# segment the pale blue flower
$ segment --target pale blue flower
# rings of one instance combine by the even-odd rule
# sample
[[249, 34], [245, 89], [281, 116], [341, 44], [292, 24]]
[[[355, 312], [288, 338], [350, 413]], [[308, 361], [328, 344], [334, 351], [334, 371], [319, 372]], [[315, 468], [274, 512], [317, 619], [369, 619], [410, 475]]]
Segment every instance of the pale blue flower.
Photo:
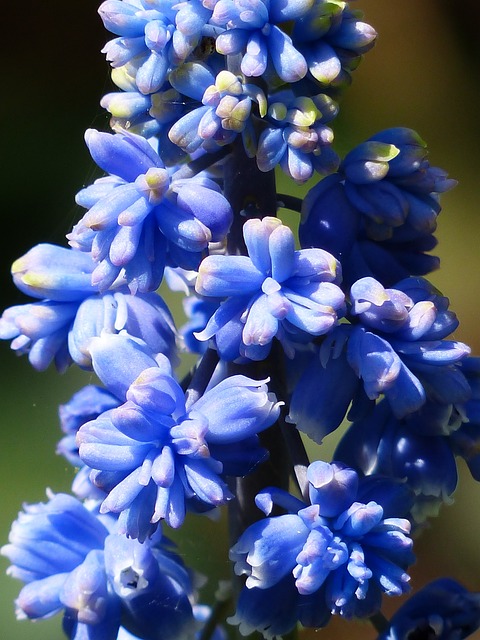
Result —
[[343, 323], [328, 334], [320, 347], [305, 365], [291, 397], [289, 419], [317, 442], [340, 425], [351, 404], [349, 415], [351, 420], [363, 419], [373, 408], [376, 400], [385, 396], [396, 418], [403, 418], [418, 411], [428, 403], [444, 405], [458, 405], [467, 401], [471, 394], [470, 385], [462, 370], [462, 363], [470, 353], [470, 348], [464, 343], [445, 339], [459, 325], [455, 314], [448, 309], [449, 301], [423, 278], [408, 278], [389, 290], [372, 278], [364, 278], [354, 283], [350, 291], [351, 307], [350, 313], [351, 325]]
[[[120, 513], [120, 526], [129, 536], [143, 540], [155, 530], [160, 520], [165, 520], [171, 527], [179, 527], [184, 521], [186, 510], [206, 511], [225, 503], [233, 497], [222, 476], [236, 468], [242, 475], [249, 472], [265, 454], [256, 440], [256, 434], [271, 426], [279, 416], [280, 405], [268, 391], [265, 381], [256, 381], [241, 375], [231, 376], [210, 387], [195, 403], [189, 405], [181, 388], [174, 378], [167, 358], [158, 355], [155, 360], [145, 352], [139, 351], [134, 342], [118, 335], [107, 340], [99, 338], [93, 346], [94, 369], [107, 387], [126, 402], [118, 408], [108, 411], [80, 428], [77, 438], [80, 456], [84, 463], [96, 470], [92, 476], [93, 482], [108, 493], [102, 505], [102, 512]], [[116, 372], [110, 372], [109, 362], [115, 362]]]
[[189, 179], [176, 179], [173, 170], [167, 170], [159, 156], [144, 138], [125, 132], [110, 134], [88, 129], [86, 141], [93, 158], [101, 168], [110, 174], [77, 194], [77, 202], [89, 210], [67, 237], [74, 248], [90, 252], [98, 265], [92, 273], [92, 282], [103, 291], [117, 281], [126, 282], [133, 293], [155, 290], [160, 284], [167, 258], [172, 266], [181, 266], [188, 269], [196, 267], [209, 242], [223, 241], [232, 221], [231, 207], [214, 181], [200, 174]]
[[333, 140], [333, 131], [325, 125], [337, 114], [338, 109], [334, 102], [326, 96], [320, 94], [312, 98], [291, 96], [275, 96], [275, 102], [270, 103], [267, 114], [267, 126], [263, 128], [258, 144], [257, 163], [261, 171], [269, 171], [279, 165], [285, 173], [296, 181], [302, 183], [312, 177], [314, 171], [323, 174], [331, 173], [338, 168], [339, 158], [331, 148]]
[[293, 232], [277, 218], [266, 217], [262, 220], [252, 219], [246, 221], [243, 228], [245, 243], [250, 256], [209, 256], [201, 262], [195, 290], [203, 296], [226, 297], [203, 331], [196, 335], [198, 339], [205, 340], [214, 337], [216, 346], [223, 359], [232, 360], [242, 356], [255, 360], [262, 360], [268, 355], [274, 336], [281, 342], [288, 355], [293, 355], [295, 341], [304, 340], [309, 336], [323, 335], [333, 328], [344, 311], [344, 295], [338, 285], [341, 278], [339, 263], [327, 252], [317, 249], [295, 251]]
[[163, 352], [175, 359], [176, 332], [172, 317], [162, 298], [156, 293], [144, 293], [133, 297], [125, 286], [114, 290], [101, 293], [90, 282], [96, 265], [88, 254], [55, 245], [41, 244], [33, 248], [12, 265], [13, 280], [21, 291], [41, 300], [11, 307], [5, 310], [0, 320], [0, 339], [12, 339], [11, 348], [21, 354], [27, 354], [32, 365], [39, 370], [45, 370], [53, 360], [59, 371], [63, 371], [73, 362], [83, 368], [91, 369], [91, 359], [89, 349], [90, 340], [103, 332], [116, 333], [123, 331], [142, 340], [155, 352]]
[[356, 472], [342, 464], [317, 461], [309, 466], [307, 471], [310, 505], [278, 489], [268, 488], [257, 496], [256, 503], [267, 516], [276, 503], [288, 513], [260, 520], [248, 527], [231, 550], [230, 557], [235, 563], [235, 573], [247, 576], [232, 623], [240, 624], [240, 630], [244, 635], [258, 629], [267, 639], [289, 633], [299, 621], [305, 626], [324, 627], [333, 613], [346, 618], [370, 616], [380, 608], [381, 594], [400, 595], [409, 590], [406, 569], [413, 561], [412, 542], [409, 536], [410, 523], [404, 516], [410, 507], [411, 496], [400, 483], [384, 480], [373, 483], [358, 476]]
[[184, 64], [170, 75], [170, 82], [181, 94], [202, 103], [181, 117], [171, 128], [168, 135], [169, 139], [188, 153], [193, 153], [201, 147], [212, 152], [217, 147], [231, 144], [238, 134], [242, 135], [243, 143], [247, 154], [252, 157], [255, 152], [255, 136], [252, 118], [252, 107], [255, 102], [259, 104], [260, 114], [264, 115], [266, 108], [266, 99], [262, 90], [255, 86], [243, 83], [242, 78], [226, 70], [221, 70], [217, 75], [204, 63], [196, 61]]
[[164, 639], [177, 640], [190, 637], [195, 625], [190, 600], [192, 593], [191, 577], [178, 558], [165, 546], [160, 533], [143, 544], [116, 533], [116, 521], [110, 516], [100, 516], [87, 508], [75, 498], [64, 494], [49, 495], [49, 502], [42, 504], [26, 505], [12, 526], [8, 544], [2, 547], [1, 553], [12, 561], [8, 573], [26, 583], [17, 600], [17, 616], [34, 619], [46, 618], [63, 611], [63, 628], [69, 639], [76, 640], [87, 638], [94, 640], [116, 639], [121, 624], [134, 631], [141, 637], [149, 637], [154, 628]]
[[177, 29], [175, 22], [176, 16], [176, 3], [169, 0], [105, 0], [98, 9], [106, 29], [119, 36], [108, 42], [102, 50], [113, 67], [118, 68], [127, 67], [129, 75], [135, 78], [136, 85], [142, 94], [154, 93], [163, 85], [172, 66], [181, 63], [195, 47], [201, 36], [200, 32], [189, 34]]
[[225, 55], [242, 54], [241, 69], [246, 77], [260, 77], [266, 72], [268, 61], [272, 63], [278, 76], [285, 82], [295, 82], [304, 77], [307, 72], [307, 64], [303, 55], [295, 48], [290, 37], [278, 25], [296, 19], [305, 14], [312, 5], [314, 0], [288, 0], [284, 3], [273, 0], [219, 0], [215, 4], [210, 22], [227, 30], [216, 37], [216, 51]]
[[362, 55], [374, 46], [377, 33], [370, 25], [362, 21], [360, 11], [352, 10], [349, 3], [342, 0], [315, 0], [310, 10], [306, 13], [298, 17], [294, 24], [292, 34], [293, 44], [304, 57], [309, 73], [308, 79], [312, 78], [322, 86], [322, 90], [330, 89], [337, 92], [350, 84], [352, 71], [354, 71], [362, 59]]

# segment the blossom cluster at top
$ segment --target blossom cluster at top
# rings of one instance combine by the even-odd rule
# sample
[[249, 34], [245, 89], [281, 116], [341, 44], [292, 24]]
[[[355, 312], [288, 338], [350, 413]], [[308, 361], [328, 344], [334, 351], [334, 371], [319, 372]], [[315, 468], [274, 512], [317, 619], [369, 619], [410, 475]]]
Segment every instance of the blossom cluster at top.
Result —
[[[240, 133], [248, 156], [256, 157], [261, 171], [267, 171], [279, 164], [288, 175], [301, 182], [311, 177], [315, 171], [325, 174], [334, 170], [338, 161], [331, 148], [334, 133], [326, 125], [338, 112], [333, 99], [348, 82], [363, 53], [373, 46], [377, 34], [346, 2], [338, 0], [290, 0], [280, 3], [273, 0], [199, 0], [174, 2], [170, 0], [106, 0], [99, 11], [106, 28], [117, 36], [105, 46], [104, 51], [113, 68], [112, 79], [122, 91], [107, 94], [101, 103], [112, 115], [113, 127], [128, 128], [147, 137], [155, 135], [176, 145], [188, 153], [200, 148], [210, 152], [230, 143]], [[166, 163], [179, 156], [178, 152], [167, 142], [162, 149]]]
[[[459, 322], [448, 301], [425, 277], [440, 264], [432, 254], [441, 195], [456, 184], [443, 170], [430, 165], [425, 142], [412, 129], [397, 127], [378, 132], [339, 159], [333, 148], [333, 122], [339, 110], [337, 102], [362, 57], [374, 44], [376, 33], [345, 0], [105, 0], [98, 10], [105, 26], [115, 37], [103, 48], [119, 90], [105, 95], [100, 103], [111, 115], [112, 133], [88, 129], [84, 141], [103, 175], [79, 191], [75, 201], [84, 212], [67, 235], [69, 247], [40, 243], [14, 262], [11, 273], [18, 289], [34, 300], [5, 310], [0, 319], [0, 337], [40, 371], [53, 363], [60, 372], [75, 364], [97, 376], [59, 407], [62, 437], [56, 449], [76, 470], [71, 495], [47, 493], [48, 502], [23, 506], [1, 551], [11, 562], [9, 573], [24, 583], [16, 603], [18, 616], [36, 619], [63, 612], [63, 629], [69, 640], [226, 640], [219, 613], [232, 596], [220, 593], [213, 609], [199, 604], [200, 577], [182, 563], [181, 554], [164, 534], [164, 526], [178, 530], [188, 518], [230, 509], [231, 561], [238, 581], [229, 591], [238, 595], [230, 620], [245, 636], [258, 630], [267, 639], [281, 638], [297, 626], [323, 628], [333, 616], [379, 619], [383, 595], [404, 595], [409, 591], [414, 537], [456, 490], [458, 457], [480, 481], [480, 359], [452, 335]], [[451, 580], [438, 580], [414, 595], [379, 631], [379, 640], [403, 640], [420, 637], [462, 638], [480, 626], [479, 598]], [[308, 459], [300, 432], [319, 444], [347, 421], [332, 461]], [[302, 200], [276, 192], [274, 171], [278, 167], [297, 184], [321, 177]], [[187, 323], [180, 327], [158, 289], [163, 284], [182, 294]], [[176, 369], [183, 350], [199, 354], [197, 364], [181, 379]], [[282, 206], [299, 214], [298, 235], [276, 215]]]

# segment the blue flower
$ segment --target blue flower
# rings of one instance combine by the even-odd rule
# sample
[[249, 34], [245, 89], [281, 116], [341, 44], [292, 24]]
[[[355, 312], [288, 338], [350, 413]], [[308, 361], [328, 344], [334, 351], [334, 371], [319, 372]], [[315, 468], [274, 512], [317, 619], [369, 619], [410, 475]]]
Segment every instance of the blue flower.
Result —
[[403, 640], [407, 638], [434, 638], [438, 640], [463, 640], [475, 632], [480, 626], [480, 594], [470, 592], [457, 582], [447, 578], [440, 578], [428, 584], [410, 598], [391, 618], [388, 628], [378, 636], [378, 640]]
[[259, 139], [257, 155], [257, 163], [261, 171], [269, 171], [279, 164], [284, 172], [300, 184], [312, 177], [314, 171], [323, 174], [331, 173], [337, 169], [339, 161], [338, 157], [331, 147], [334, 132], [324, 124], [337, 115], [338, 109], [334, 102], [325, 95], [321, 94], [313, 97], [276, 96], [275, 102], [269, 105], [267, 117], [268, 125], [263, 129]]
[[425, 143], [413, 130], [402, 128], [381, 131], [350, 152], [345, 158], [338, 173], [324, 179], [307, 194], [302, 207], [302, 221], [298, 232], [302, 247], [317, 246], [329, 251], [342, 261], [345, 282], [348, 286], [361, 277], [374, 276], [387, 287], [411, 275], [424, 275], [438, 268], [439, 258], [426, 254], [437, 245], [433, 234], [440, 209], [437, 195], [455, 186], [455, 180], [448, 179], [445, 172], [429, 165]]
[[[341, 464], [316, 461], [307, 470], [310, 505], [278, 489], [267, 489], [257, 496], [256, 503], [268, 516], [275, 502], [286, 510], [286, 514], [261, 520], [248, 527], [230, 551], [237, 575], [245, 574], [247, 579], [233, 620], [244, 634], [257, 629], [267, 638], [288, 633], [298, 621], [309, 626], [325, 626], [332, 612], [346, 618], [371, 616], [380, 606], [381, 594], [400, 595], [407, 592], [409, 577], [404, 570], [413, 560], [409, 521], [401, 516], [409, 510], [411, 497], [402, 485], [376, 478], [374, 483], [359, 477], [355, 471]], [[267, 602], [278, 603], [278, 607], [260, 607]]]
[[144, 341], [155, 352], [164, 352], [175, 360], [176, 332], [171, 314], [160, 296], [155, 293], [148, 293], [132, 296], [125, 287], [100, 294], [90, 282], [95, 265], [89, 254], [49, 244], [41, 244], [33, 248], [12, 265], [14, 283], [23, 292], [42, 301], [7, 308], [0, 319], [0, 339], [12, 339], [11, 347], [20, 354], [28, 353], [31, 364], [38, 370], [45, 370], [53, 360], [59, 371], [63, 371], [73, 362], [83, 368], [91, 368], [89, 345], [91, 338], [99, 335], [103, 332], [116, 333], [123, 331]]
[[122, 92], [114, 92], [106, 94], [100, 101], [101, 106], [111, 114], [110, 125], [114, 131], [125, 130], [148, 139], [154, 136], [158, 141], [158, 154], [167, 167], [181, 163], [187, 155], [167, 137], [172, 124], [182, 116], [187, 108], [185, 97], [181, 95], [167, 83], [158, 91], [147, 96], [140, 94], [129, 78], [125, 78], [121, 83]]
[[344, 296], [338, 285], [340, 278], [340, 264], [328, 253], [318, 249], [295, 251], [293, 232], [277, 218], [267, 217], [262, 220], [252, 219], [246, 221], [243, 228], [244, 237], [249, 256], [209, 256], [201, 262], [195, 290], [201, 295], [227, 298], [213, 315], [206, 327], [197, 337], [200, 341], [215, 337], [216, 346], [223, 359], [232, 360], [242, 356], [255, 360], [262, 360], [268, 355], [274, 336], [280, 341], [288, 355], [294, 355], [294, 341], [325, 334], [333, 328], [344, 311]]
[[197, 296], [191, 296], [183, 299], [183, 307], [188, 320], [186, 323], [179, 328], [179, 332], [183, 339], [183, 343], [189, 352], [201, 354], [205, 352], [208, 347], [208, 342], [198, 340], [195, 336], [205, 328], [209, 320], [217, 309], [219, 305], [219, 301], [215, 299], [210, 299]]
[[195, 47], [201, 36], [200, 31], [189, 35], [175, 27], [176, 11], [175, 4], [169, 0], [133, 0], [129, 2], [120, 0], [105, 0], [98, 10], [106, 29], [119, 36], [107, 43], [102, 51], [106, 54], [107, 60], [116, 68], [126, 67], [130, 76], [134, 76], [137, 87], [142, 94], [149, 94], [158, 90], [164, 83], [171, 67], [182, 62]]
[[172, 126], [168, 135], [171, 140], [189, 154], [201, 148], [212, 151], [219, 146], [224, 146], [232, 142], [241, 133], [246, 152], [250, 157], [254, 156], [256, 143], [251, 115], [253, 102], [259, 103], [260, 115], [264, 115], [266, 110], [266, 99], [262, 91], [254, 85], [244, 84], [241, 78], [226, 70], [221, 70], [216, 76], [208, 66], [200, 62], [191, 62], [183, 65], [170, 75], [170, 83], [177, 91], [202, 104], [185, 114]]
[[362, 21], [360, 12], [351, 9], [348, 2], [337, 0], [316, 0], [310, 10], [297, 18], [294, 24], [292, 34], [293, 44], [304, 57], [311, 77], [325, 90], [328, 86], [336, 91], [350, 84], [352, 71], [358, 66], [363, 54], [374, 46], [377, 33], [371, 26]]
[[305, 14], [313, 4], [313, 0], [290, 0], [280, 3], [269, 0], [218, 0], [215, 4], [210, 22], [227, 30], [216, 37], [216, 50], [223, 55], [242, 54], [241, 69], [246, 77], [261, 77], [267, 70], [267, 63], [271, 61], [279, 77], [285, 82], [295, 82], [304, 77], [307, 71], [307, 65], [304, 57], [293, 45], [290, 37], [277, 25], [296, 19]]
[[232, 209], [213, 181], [201, 175], [186, 180], [178, 179], [167, 170], [159, 156], [144, 138], [125, 132], [110, 134], [87, 130], [86, 141], [93, 158], [102, 169], [110, 174], [77, 194], [77, 202], [89, 210], [68, 236], [69, 242], [74, 248], [90, 252], [98, 265], [92, 275], [92, 283], [103, 290], [111, 286], [117, 279], [128, 284], [133, 293], [155, 290], [160, 284], [168, 254], [172, 266], [181, 266], [190, 269], [196, 267], [209, 242], [223, 241], [232, 221]]
[[471, 395], [466, 401], [455, 407], [457, 412], [459, 425], [455, 423], [455, 428], [449, 434], [450, 443], [456, 455], [462, 457], [465, 461], [474, 479], [480, 481], [480, 357], [469, 357], [462, 361], [461, 369], [467, 379], [472, 391]]
[[377, 404], [369, 415], [352, 423], [336, 448], [335, 458], [354, 468], [359, 472], [371, 476], [378, 475], [395, 478], [406, 482], [414, 493], [415, 497], [410, 516], [416, 524], [423, 524], [429, 517], [436, 516], [442, 504], [451, 502], [453, 494], [457, 486], [458, 476], [454, 450], [447, 434], [426, 434], [433, 421], [432, 418], [443, 418], [442, 422], [448, 422], [448, 417], [452, 412], [449, 406], [428, 403], [419, 411], [400, 420], [394, 416], [387, 401], [383, 400]]
[[[117, 389], [116, 396], [125, 396], [125, 403], [81, 427], [78, 433], [79, 454], [84, 463], [97, 471], [92, 476], [93, 483], [109, 492], [102, 505], [101, 511], [119, 513], [121, 528], [130, 536], [143, 540], [152, 533], [163, 518], [171, 527], [179, 527], [183, 522], [186, 510], [205, 511], [225, 503], [233, 497], [223, 478], [224, 473], [232, 474], [235, 469], [242, 475], [249, 472], [265, 456], [256, 439], [256, 434], [272, 425], [279, 416], [280, 406], [269, 392], [264, 381], [256, 381], [241, 375], [232, 376], [211, 387], [194, 404], [189, 404], [182, 389], [172, 376], [171, 368], [167, 358], [157, 356], [155, 360], [145, 352], [138, 352], [134, 342], [112, 335], [107, 342], [101, 338], [92, 346], [95, 371], [110, 390]], [[114, 362], [117, 369], [113, 376], [109, 369], [110, 362]]]
[[17, 616], [35, 619], [48, 617], [59, 612], [64, 611], [64, 629], [68, 637], [73, 640], [87, 637], [93, 640], [116, 640], [120, 624], [143, 637], [155, 628], [166, 639], [177, 640], [192, 632], [194, 621], [190, 601], [192, 587], [189, 574], [176, 556], [163, 546], [160, 532], [155, 538], [141, 545], [138, 541], [129, 539], [116, 533], [114, 518], [99, 517], [76, 499], [64, 494], [50, 495], [47, 504], [27, 505], [12, 526], [8, 544], [2, 547], [1, 553], [12, 561], [8, 573], [26, 583], [17, 600]]
[[348, 358], [351, 366], [363, 380], [365, 392], [370, 399], [377, 399], [382, 392], [388, 400], [395, 415], [400, 418], [418, 409], [424, 404], [427, 397], [444, 403], [449, 402], [456, 403], [464, 401], [470, 396], [470, 387], [457, 364], [470, 353], [469, 347], [463, 343], [444, 340], [459, 324], [454, 313], [448, 310], [448, 299], [442, 296], [425, 279], [411, 278], [398, 283], [394, 289], [385, 289], [373, 278], [362, 278], [351, 287], [352, 315], [358, 319], [360, 324], [353, 327], [348, 342]]
[[57, 453], [63, 455], [69, 463], [78, 469], [72, 485], [72, 490], [76, 496], [82, 499], [90, 498], [97, 499], [103, 499], [106, 495], [91, 483], [89, 476], [91, 469], [85, 465], [79, 456], [76, 436], [79, 428], [85, 423], [95, 419], [101, 414], [119, 405], [121, 401], [105, 389], [94, 385], [87, 385], [73, 395], [69, 401], [59, 406], [59, 414], [61, 429], [65, 435], [57, 445]]
[[389, 290], [372, 278], [362, 278], [351, 287], [350, 325], [345, 323], [331, 331], [306, 366], [292, 395], [289, 419], [317, 442], [339, 426], [351, 402], [350, 419], [355, 420], [367, 415], [372, 409], [376, 400], [382, 396], [386, 398], [395, 416], [400, 419], [419, 410], [427, 401], [444, 406], [462, 404], [470, 398], [471, 389], [460, 365], [470, 352], [469, 347], [461, 342], [444, 340], [459, 324], [454, 313], [448, 310], [448, 299], [442, 296], [427, 281], [420, 278], [408, 278]]

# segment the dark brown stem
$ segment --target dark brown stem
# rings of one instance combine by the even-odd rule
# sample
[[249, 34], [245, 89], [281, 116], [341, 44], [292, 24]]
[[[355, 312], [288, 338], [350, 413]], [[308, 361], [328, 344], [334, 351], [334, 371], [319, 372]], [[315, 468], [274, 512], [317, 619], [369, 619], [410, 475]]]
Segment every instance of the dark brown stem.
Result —
[[247, 254], [243, 238], [243, 225], [248, 218], [262, 218], [266, 216], [275, 216], [277, 209], [277, 198], [274, 172], [262, 173], [258, 168], [255, 158], [249, 158], [244, 151], [242, 139], [238, 136], [233, 145], [233, 153], [225, 160], [224, 173], [224, 193], [233, 208], [234, 220], [227, 241], [227, 249], [229, 254]]
[[186, 405], [187, 409], [203, 395], [219, 359], [216, 350], [209, 348], [202, 357], [193, 373], [185, 377], [185, 383], [182, 380], [182, 385], [187, 383], [188, 387], [186, 390]]
[[300, 198], [286, 194], [278, 194], [278, 206], [296, 212], [301, 213], [302, 206], [303, 200]]
[[376, 612], [376, 613], [369, 617], [369, 620], [372, 625], [379, 634], [384, 632], [389, 626], [389, 622], [388, 621], [381, 611]]

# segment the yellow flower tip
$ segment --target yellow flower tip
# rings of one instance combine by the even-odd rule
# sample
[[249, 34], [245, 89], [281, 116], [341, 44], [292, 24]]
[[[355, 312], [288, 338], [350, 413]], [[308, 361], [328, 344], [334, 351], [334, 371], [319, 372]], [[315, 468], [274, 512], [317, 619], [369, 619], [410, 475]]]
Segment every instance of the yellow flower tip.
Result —
[[23, 272], [24, 271], [26, 271], [26, 262], [24, 256], [21, 257], [14, 261], [11, 267], [11, 271], [12, 275], [16, 275]]
[[46, 288], [52, 285], [51, 278], [49, 278], [44, 274], [35, 273], [30, 271], [25, 273], [21, 276], [21, 282], [30, 287], [39, 289]]
[[218, 91], [227, 93], [235, 95], [241, 95], [243, 91], [241, 82], [239, 81], [238, 77], [229, 71], [223, 69], [217, 76], [215, 81], [215, 85]]
[[269, 116], [273, 118], [278, 121], [281, 121], [285, 119], [287, 115], [287, 109], [286, 105], [280, 102], [276, 102], [269, 107], [268, 112]]

